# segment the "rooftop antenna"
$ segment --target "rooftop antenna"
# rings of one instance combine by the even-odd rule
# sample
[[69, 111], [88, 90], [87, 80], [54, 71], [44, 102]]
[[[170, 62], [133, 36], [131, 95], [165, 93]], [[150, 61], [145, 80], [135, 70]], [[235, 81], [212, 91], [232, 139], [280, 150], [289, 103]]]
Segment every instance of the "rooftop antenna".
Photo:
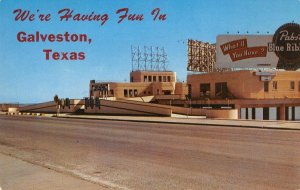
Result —
[[147, 71], [166, 71], [167, 69], [166, 62], [167, 64], [168, 60], [167, 54], [164, 48], [165, 47], [162, 47], [144, 46], [144, 48], [140, 48], [139, 46], [131, 46], [131, 55], [132, 67], [132, 71], [138, 71], [142, 70]]

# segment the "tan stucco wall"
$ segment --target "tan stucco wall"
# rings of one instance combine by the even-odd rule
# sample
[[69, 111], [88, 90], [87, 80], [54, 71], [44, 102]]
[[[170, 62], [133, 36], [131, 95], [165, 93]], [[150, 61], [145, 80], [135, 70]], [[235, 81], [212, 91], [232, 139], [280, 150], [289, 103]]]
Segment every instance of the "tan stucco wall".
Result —
[[[132, 81], [132, 82], [176, 82], [176, 74], [175, 72], [167, 71], [134, 71], [130, 73], [130, 78]], [[169, 76], [170, 77], [170, 81], [167, 81], [167, 77]], [[161, 75], [162, 79], [162, 81], [159, 81], [159, 78]], [[153, 81], [153, 77], [156, 77], [156, 81]], [[146, 81], [144, 79], [145, 76], [147, 76], [146, 79], [147, 77]], [[149, 76], [151, 77], [151, 81], [149, 81]], [[163, 80], [164, 78], [165, 77], [166, 77], [166, 81]]]
[[[36, 104], [22, 107], [20, 107], [20, 111], [23, 112], [38, 112], [51, 113], [55, 113], [57, 112], [57, 108], [55, 103], [52, 100], [51, 102], [47, 102], [41, 103]], [[60, 109], [60, 112], [63, 113], [72, 113], [80, 109], [84, 109], [84, 100], [78, 99], [71, 99], [70, 102], [70, 108], [69, 108], [65, 106], [64, 109], [61, 105]]]
[[206, 117], [209, 118], [215, 118], [232, 119], [238, 119], [238, 110], [236, 109], [208, 109], [206, 112]]
[[187, 84], [182, 82], [177, 82], [175, 86], [175, 93], [176, 95], [180, 95], [181, 97], [181, 99], [185, 99], [185, 95], [189, 94], [188, 93], [188, 91]]
[[[184, 98], [187, 93], [187, 88], [186, 83], [176, 82], [176, 73], [169, 71], [134, 71], [130, 73], [130, 82], [96, 82], [95, 80], [91, 80], [90, 85], [89, 83], [90, 96], [99, 97], [105, 97], [106, 95], [109, 97], [116, 97], [116, 99], [120, 99], [138, 97], [159, 95], [166, 94], [175, 94], [180, 95]], [[93, 90], [98, 88], [93, 88], [99, 86], [109, 84], [109, 91], [104, 93], [98, 90]], [[124, 96], [124, 90], [127, 90], [128, 96]], [[132, 97], [130, 94], [130, 89], [132, 92]], [[136, 91], [138, 93], [133, 93]]]
[[9, 107], [8, 109], [8, 113], [18, 113], [19, 112], [19, 108], [13, 107]]
[[[159, 95], [165, 94], [164, 93], [164, 91], [170, 91], [172, 95], [173, 94], [178, 94], [184, 96], [187, 92], [187, 88], [185, 83], [165, 82], [142, 82], [122, 83], [109, 82], [105, 84], [109, 84], [109, 89], [113, 91], [113, 95], [109, 90], [108, 95], [109, 97], [113, 96], [119, 99], [148, 96]], [[97, 97], [101, 97], [101, 95], [99, 91], [93, 91], [92, 96]], [[97, 83], [95, 84], [90, 84], [90, 90], [94, 89], [93, 88], [93, 85], [98, 85], [102, 83]], [[129, 96], [125, 97], [124, 94], [124, 90], [127, 90]], [[134, 91], [137, 90], [137, 94], [135, 97]], [[130, 96], [130, 89], [132, 92], [132, 96]]]
[[[215, 98], [215, 83], [222, 82], [227, 82], [227, 86], [229, 91], [233, 94], [235, 98], [242, 99], [254, 99], [277, 98], [287, 98], [285, 97], [294, 98], [299, 98], [300, 96], [299, 84], [300, 80], [300, 72], [296, 71], [277, 71], [276, 76], [272, 76], [272, 79], [269, 83], [269, 92], [264, 92], [264, 82], [260, 80], [260, 76], [256, 76], [254, 71], [234, 71], [230, 72], [213, 73], [205, 74], [201, 74], [189, 75], [187, 79], [187, 83], [192, 85], [192, 99], [200, 99], [200, 83], [210, 83], [211, 94], [211, 98]], [[277, 91], [272, 89], [272, 85], [273, 81], [277, 81], [278, 85]], [[295, 81], [295, 87], [294, 91], [290, 90], [290, 81]]]
[[171, 116], [172, 112], [170, 107], [162, 105], [152, 104], [133, 101], [113, 101], [101, 100], [100, 103], [100, 108], [96, 107], [92, 109], [89, 106], [89, 108], [85, 110], [85, 113], [109, 114], [124, 115], [154, 115], [167, 116]]
[[[150, 115], [171, 116], [172, 113], [195, 115], [206, 116], [210, 118], [223, 118], [236, 119], [237, 114], [237, 110], [228, 109], [220, 110], [198, 109], [194, 108], [192, 109], [188, 108], [165, 105], [161, 105], [141, 102], [122, 100], [120, 101], [100, 100], [100, 108], [96, 107], [93, 108], [89, 107], [85, 110], [84, 100], [80, 99], [71, 99], [70, 102], [70, 108], [66, 107], [65, 108], [61, 107], [60, 109], [60, 113], [71, 113], [75, 112], [80, 109], [84, 109], [84, 113], [97, 114], [102, 114], [125, 115]], [[56, 113], [57, 110], [54, 102], [47, 102], [23, 107], [19, 110], [23, 112], [42, 113]], [[15, 112], [15, 109], [10, 110]]]
[[185, 115], [201, 116], [206, 116], [206, 109], [200, 109], [192, 108], [182, 107], [172, 106], [172, 113], [180, 114]]

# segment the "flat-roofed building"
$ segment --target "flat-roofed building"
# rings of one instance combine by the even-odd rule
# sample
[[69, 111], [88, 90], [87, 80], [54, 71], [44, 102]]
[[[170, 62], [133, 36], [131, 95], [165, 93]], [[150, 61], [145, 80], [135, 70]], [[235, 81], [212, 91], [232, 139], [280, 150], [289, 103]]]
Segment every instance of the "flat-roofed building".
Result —
[[[180, 82], [176, 82], [176, 73], [169, 71], [134, 71], [130, 73], [130, 82], [97, 82], [94, 80], [90, 80], [90, 97], [114, 97], [117, 99], [127, 99], [137, 97], [151, 96], [162, 95], [168, 95], [172, 99], [183, 99], [187, 93], [187, 88], [186, 83]], [[175, 94], [177, 96], [171, 96]]]
[[[300, 71], [261, 71], [239, 70], [241, 71], [218, 72], [202, 74], [196, 74], [188, 75], [187, 80], [189, 97], [191, 98], [192, 104], [195, 107], [222, 107], [231, 106], [240, 110], [240, 118], [247, 119], [256, 119], [260, 117], [263, 119], [279, 119], [300, 120]], [[261, 109], [261, 115], [256, 111]], [[271, 116], [270, 112], [276, 116]]]
[[176, 80], [176, 74], [175, 72], [167, 71], [134, 71], [130, 73], [130, 82], [174, 82], [175, 84]]

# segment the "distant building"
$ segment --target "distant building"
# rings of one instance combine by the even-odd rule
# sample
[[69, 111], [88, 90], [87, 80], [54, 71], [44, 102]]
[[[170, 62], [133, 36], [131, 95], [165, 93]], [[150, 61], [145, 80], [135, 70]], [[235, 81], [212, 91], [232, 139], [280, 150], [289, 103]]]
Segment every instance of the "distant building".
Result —
[[91, 79], [89, 88], [90, 90], [90, 97], [98, 97], [102, 98], [109, 97], [113, 97], [116, 99], [128, 99], [137, 97], [154, 96], [157, 98], [160, 96], [169, 96], [170, 99], [184, 99], [187, 92], [187, 88], [186, 83], [180, 82], [176, 82], [176, 73], [169, 71], [134, 71], [130, 73], [130, 82], [98, 82]]

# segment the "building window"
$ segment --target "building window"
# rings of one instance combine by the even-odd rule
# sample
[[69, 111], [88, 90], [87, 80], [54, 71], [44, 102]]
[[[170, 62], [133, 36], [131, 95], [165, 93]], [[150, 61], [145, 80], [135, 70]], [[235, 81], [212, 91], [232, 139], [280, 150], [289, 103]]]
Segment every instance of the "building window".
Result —
[[162, 76], [159, 76], [159, 82], [162, 82]]
[[148, 76], [148, 82], [152, 82], [152, 76]]
[[171, 82], [171, 77], [169, 76], [167, 76], [167, 81], [170, 82]]
[[269, 83], [270, 82], [266, 81], [264, 83], [264, 92], [269, 92]]
[[295, 82], [294, 81], [290, 81], [290, 90], [292, 90], [292, 92], [295, 88]]
[[138, 96], [138, 92], [137, 89], [134, 89], [134, 96], [137, 97]]
[[110, 90], [110, 93], [113, 97], [114, 95], [114, 90]]
[[226, 98], [228, 95], [227, 83], [226, 82], [222, 82], [220, 83], [216, 83], [215, 86], [215, 96], [218, 97]]
[[156, 82], [156, 76], [153, 76], [153, 82]]
[[124, 89], [124, 97], [128, 97], [128, 90], [126, 89]]
[[165, 95], [171, 95], [171, 91], [169, 90], [164, 90], [163, 93]]
[[298, 90], [300, 93], [300, 80], [298, 83]]
[[166, 76], [163, 76], [163, 82], [166, 82]]
[[278, 85], [277, 81], [273, 81], [272, 86], [272, 88], [273, 90], [277, 90]]
[[160, 90], [158, 88], [157, 90], [157, 95], [161, 94], [160, 93]]
[[210, 95], [210, 83], [203, 83], [205, 84], [200, 84], [200, 96], [203, 97], [209, 97]]
[[133, 96], [133, 92], [131, 88], [129, 91], [129, 96], [132, 97]]
[[147, 76], [144, 76], [144, 82], [147, 82]]

